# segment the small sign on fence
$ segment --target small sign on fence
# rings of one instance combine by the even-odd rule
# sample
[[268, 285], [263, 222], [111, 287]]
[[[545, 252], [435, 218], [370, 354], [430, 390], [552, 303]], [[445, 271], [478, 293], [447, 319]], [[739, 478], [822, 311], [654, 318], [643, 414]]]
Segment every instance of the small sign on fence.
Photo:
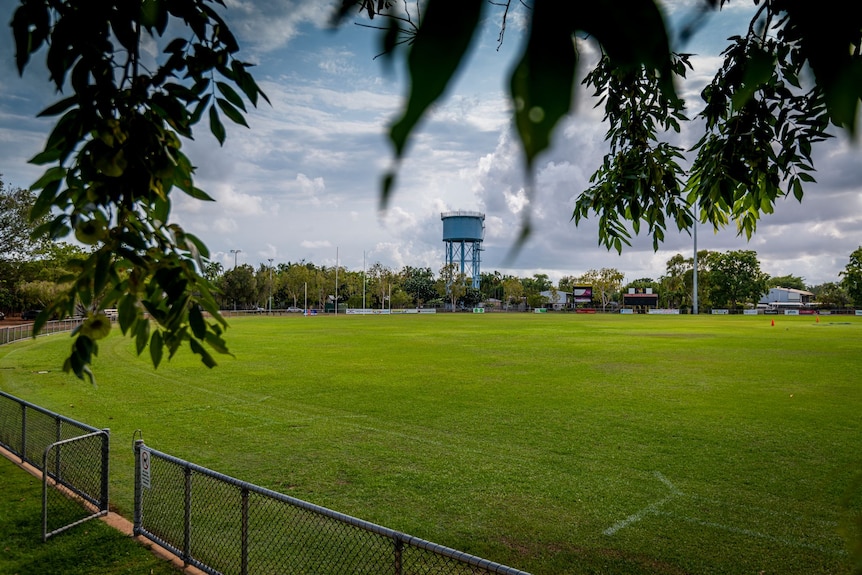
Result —
[[142, 448], [140, 452], [140, 472], [141, 486], [147, 489], [151, 489], [151, 455], [148, 449]]

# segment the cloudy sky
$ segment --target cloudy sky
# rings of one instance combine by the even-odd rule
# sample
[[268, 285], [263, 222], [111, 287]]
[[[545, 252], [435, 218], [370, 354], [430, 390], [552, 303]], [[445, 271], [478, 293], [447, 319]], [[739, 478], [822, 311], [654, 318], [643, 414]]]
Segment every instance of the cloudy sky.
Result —
[[[229, 268], [236, 261], [257, 266], [273, 257], [275, 264], [305, 260], [323, 266], [338, 263], [356, 271], [377, 261], [395, 270], [405, 265], [431, 267], [436, 273], [444, 263], [441, 212], [453, 210], [479, 211], [487, 214], [482, 269], [526, 276], [546, 272], [553, 280], [603, 267], [616, 267], [630, 280], [663, 275], [666, 261], [676, 253], [692, 254], [692, 237], [669, 232], [660, 252], [653, 252], [650, 238], [641, 236], [621, 256], [598, 245], [595, 218], [575, 226], [570, 219], [574, 202], [606, 152], [601, 114], [587, 95], [579, 91], [574, 114], [558, 128], [554, 147], [537, 161], [535, 198], [525, 197], [522, 160], [512, 129], [506, 94], [507, 75], [523, 39], [517, 15], [510, 17], [505, 41], [498, 50], [500, 11], [491, 5], [470, 58], [446, 98], [422, 124], [400, 169], [398, 186], [385, 214], [379, 211], [380, 177], [390, 165], [392, 153], [384, 134], [401, 107], [406, 88], [402, 59], [378, 60], [379, 34], [349, 20], [337, 31], [324, 30], [328, 15], [321, 2], [290, 0], [227, 0], [226, 16], [242, 46], [241, 58], [258, 64], [251, 72], [272, 101], [249, 113], [250, 129], [228, 123], [228, 141], [220, 148], [203, 123], [185, 151], [197, 168], [196, 183], [218, 201], [208, 204], [175, 195], [173, 219], [205, 241], [213, 257]], [[757, 251], [766, 274], [802, 276], [809, 286], [838, 280], [851, 252], [862, 244], [862, 148], [838, 136], [816, 151], [817, 185], [808, 184], [802, 205], [791, 198], [778, 203], [775, 214], [764, 217], [750, 243], [731, 229], [716, 233], [702, 225], [698, 234], [698, 249], [720, 250], [751, 249]], [[41, 170], [26, 163], [43, 145], [51, 124], [34, 116], [55, 99], [43, 68], [32, 66], [18, 78], [9, 28], [0, 41], [0, 173], [7, 184], [26, 187], [38, 178]], [[738, 2], [712, 17], [693, 41], [679, 50], [694, 53], [695, 70], [681, 89], [693, 116], [700, 108], [698, 94], [719, 63], [724, 38], [745, 31], [752, 3]], [[507, 259], [526, 210], [530, 210], [534, 233], [514, 260]], [[670, 22], [691, 15], [693, 0], [666, 3]], [[0, 4], [0, 20], [9, 23], [15, 1]], [[595, 58], [595, 48], [582, 42], [582, 65]], [[697, 141], [694, 132], [681, 135], [686, 146]]]

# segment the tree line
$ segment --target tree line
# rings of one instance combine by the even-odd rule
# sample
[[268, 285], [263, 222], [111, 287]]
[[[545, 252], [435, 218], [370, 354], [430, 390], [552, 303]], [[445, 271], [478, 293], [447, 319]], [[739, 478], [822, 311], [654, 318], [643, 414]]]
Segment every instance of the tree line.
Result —
[[[479, 289], [452, 264], [439, 268], [405, 266], [397, 271], [377, 262], [363, 271], [303, 261], [253, 266], [245, 263], [227, 270], [216, 261], [206, 261], [201, 273], [208, 280], [219, 308], [228, 310], [306, 308], [323, 310], [336, 304], [352, 308], [393, 309], [422, 306], [443, 306], [454, 309], [482, 306], [510, 310], [542, 307], [555, 301], [566, 302], [560, 292], [572, 292], [575, 286], [592, 286], [593, 301], [588, 306], [606, 309], [618, 303], [629, 288], [652, 288], [662, 308], [688, 308], [692, 306], [694, 258], [676, 254], [666, 262], [664, 273], [655, 278], [645, 277], [626, 282], [624, 272], [614, 268], [591, 269], [580, 275], [565, 275], [555, 284], [546, 273], [524, 278], [496, 271], [481, 273]], [[45, 309], [64, 290], [89, 254], [86, 248], [65, 242], [49, 241], [32, 233], [45, 222], [30, 222], [26, 216], [36, 199], [32, 191], [7, 186], [0, 181], [0, 311], [12, 313], [30, 309]], [[698, 253], [698, 302], [703, 307], [735, 308], [755, 304], [771, 286], [811, 291], [820, 304], [829, 307], [862, 306], [862, 246], [853, 252], [836, 281], [808, 287], [802, 277], [791, 275], [772, 277], [762, 271], [755, 251], [747, 250], [722, 252], [702, 251]], [[129, 275], [131, 268], [120, 272]]]

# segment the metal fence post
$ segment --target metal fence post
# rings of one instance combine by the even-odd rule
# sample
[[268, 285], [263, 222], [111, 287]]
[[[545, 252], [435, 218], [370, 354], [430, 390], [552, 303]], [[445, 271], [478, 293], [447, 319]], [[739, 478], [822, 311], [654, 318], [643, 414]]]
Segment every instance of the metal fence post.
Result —
[[104, 434], [102, 438], [101, 454], [102, 458], [101, 487], [101, 493], [100, 500], [101, 502], [100, 511], [107, 512], [109, 509], [109, 470], [110, 440], [110, 428], [103, 428]]
[[241, 567], [240, 571], [241, 575], [248, 575], [249, 540], [249, 490], [246, 488], [241, 489]]
[[403, 569], [403, 542], [400, 538], [396, 537], [394, 540], [394, 561], [394, 575], [402, 575]]
[[[56, 478], [59, 482], [62, 476], [61, 469], [61, 457], [62, 447], [57, 446], [55, 458], [55, 472]], [[56, 432], [54, 441], [59, 443], [62, 439], [62, 420], [59, 418], [55, 418]], [[48, 472], [46, 460], [45, 465], [44, 473]]]
[[137, 439], [134, 443], [134, 500], [133, 523], [133, 534], [136, 536], [140, 535], [142, 524], [142, 496], [141, 473], [141, 451], [143, 444], [143, 439]]
[[190, 550], [191, 530], [191, 509], [192, 487], [192, 469], [187, 464], [184, 469], [185, 475], [184, 504], [184, 528], [183, 559], [187, 566], [191, 556]]
[[21, 403], [21, 408], [22, 412], [21, 417], [21, 437], [20, 456], [22, 463], [26, 461], [27, 427], [27, 408], [25, 403]]

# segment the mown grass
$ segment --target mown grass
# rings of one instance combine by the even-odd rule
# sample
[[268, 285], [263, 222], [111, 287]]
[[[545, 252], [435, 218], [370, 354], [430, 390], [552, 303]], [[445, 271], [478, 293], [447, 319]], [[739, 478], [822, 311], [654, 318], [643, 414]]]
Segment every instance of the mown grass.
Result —
[[97, 520], [93, 520], [79, 525], [62, 534], [52, 537], [44, 544], [41, 539], [41, 523], [42, 503], [41, 482], [6, 459], [0, 456], [0, 549], [0, 573], [11, 575], [118, 575], [125, 574], [176, 575], [177, 570], [165, 561], [158, 559], [137, 542]]
[[394, 317], [297, 317], [233, 319], [228, 335], [235, 359], [223, 358], [215, 370], [207, 370], [187, 353], [154, 371], [127, 340], [115, 336], [100, 344], [97, 388], [70, 378], [58, 370], [70, 341], [59, 335], [0, 349], [0, 389], [95, 426], [112, 428], [112, 498], [121, 513], [132, 515], [132, 438], [137, 428], [151, 447], [266, 487], [534, 573], [847, 573], [854, 564], [839, 531], [859, 504], [844, 501], [862, 467], [862, 388], [862, 322], [855, 318], [776, 317], [707, 317], [455, 314]]

